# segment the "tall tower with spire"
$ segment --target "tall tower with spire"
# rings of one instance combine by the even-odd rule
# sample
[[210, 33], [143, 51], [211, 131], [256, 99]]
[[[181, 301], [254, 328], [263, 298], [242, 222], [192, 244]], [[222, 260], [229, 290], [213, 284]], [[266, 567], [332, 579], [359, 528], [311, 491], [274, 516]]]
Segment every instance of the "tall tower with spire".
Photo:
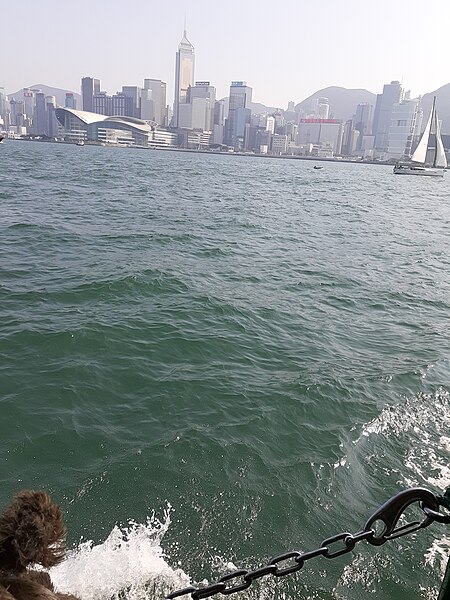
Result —
[[175, 86], [173, 112], [173, 119], [172, 123], [174, 127], [179, 127], [180, 117], [180, 105], [186, 104], [188, 88], [194, 84], [194, 63], [195, 61], [194, 48], [187, 38], [186, 26], [185, 26], [182, 39], [178, 47], [178, 51], [176, 54], [175, 81]]

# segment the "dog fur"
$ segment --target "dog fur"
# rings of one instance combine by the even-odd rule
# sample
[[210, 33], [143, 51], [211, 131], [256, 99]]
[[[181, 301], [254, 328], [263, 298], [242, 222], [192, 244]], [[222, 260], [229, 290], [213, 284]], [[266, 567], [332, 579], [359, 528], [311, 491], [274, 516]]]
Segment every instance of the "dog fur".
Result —
[[61, 562], [65, 555], [66, 530], [59, 505], [53, 503], [51, 499], [45, 492], [25, 490], [17, 494], [11, 503], [0, 516], [0, 600], [79, 600], [74, 596], [55, 592], [49, 574], [45, 571], [30, 570], [31, 565], [40, 565], [47, 569]]

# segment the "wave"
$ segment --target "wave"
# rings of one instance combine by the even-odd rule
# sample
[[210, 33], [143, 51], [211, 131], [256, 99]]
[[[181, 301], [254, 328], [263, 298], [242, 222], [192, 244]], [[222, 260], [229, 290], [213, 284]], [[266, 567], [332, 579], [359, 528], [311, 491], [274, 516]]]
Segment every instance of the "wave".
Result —
[[164, 512], [164, 521], [159, 521], [153, 513], [144, 524], [131, 521], [124, 527], [115, 526], [104, 543], [96, 544], [92, 541], [80, 541], [79, 545], [70, 552], [64, 562], [49, 571], [57, 592], [75, 594], [83, 600], [142, 600], [149, 598], [162, 597], [173, 590], [183, 588], [190, 584], [190, 577], [180, 568], [172, 568], [167, 562], [161, 542], [170, 525], [171, 508], [169, 504]]
[[[352, 429], [360, 434], [354, 440], [348, 440], [342, 445], [343, 455], [334, 465], [334, 476], [339, 479], [339, 484], [349, 487], [356, 481], [364, 481], [363, 500], [359, 503], [361, 512], [365, 503], [368, 517], [374, 507], [402, 489], [419, 486], [427, 488], [439, 495], [450, 485], [449, 453], [450, 449], [450, 394], [445, 388], [440, 387], [432, 392], [415, 394], [396, 404], [384, 406], [376, 417], [361, 426], [356, 426]], [[357, 598], [366, 593], [376, 591], [379, 597], [394, 597], [403, 588], [412, 568], [420, 570], [420, 582], [417, 596], [428, 600], [435, 598], [445, 569], [450, 547], [450, 536], [443, 534], [437, 523], [416, 535], [402, 538], [400, 556], [397, 542], [387, 544], [375, 554], [367, 544], [360, 544], [350, 563], [344, 567], [333, 591], [334, 598]], [[435, 366], [431, 365], [420, 375], [423, 380], [429, 377]], [[332, 488], [338, 483], [333, 479]]]

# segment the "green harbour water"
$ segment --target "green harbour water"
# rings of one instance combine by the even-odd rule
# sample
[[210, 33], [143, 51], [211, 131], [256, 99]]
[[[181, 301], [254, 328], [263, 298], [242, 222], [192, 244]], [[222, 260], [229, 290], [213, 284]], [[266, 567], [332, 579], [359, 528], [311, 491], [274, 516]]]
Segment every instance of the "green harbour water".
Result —
[[[327, 163], [319, 171], [308, 161], [7, 141], [0, 145], [0, 504], [5, 507], [14, 493], [24, 488], [45, 489], [62, 505], [68, 526], [71, 555], [54, 574], [58, 589], [76, 592], [85, 600], [154, 598], [193, 581], [213, 580], [233, 567], [258, 567], [275, 555], [292, 550], [314, 550], [326, 538], [345, 531], [358, 532], [375, 509], [398, 490], [419, 485], [441, 494], [450, 483], [450, 249], [450, 176], [440, 182], [418, 177], [395, 177], [388, 166]], [[434, 524], [427, 529], [376, 548], [361, 541], [353, 553], [331, 560], [316, 557], [296, 575], [266, 579], [234, 598], [284, 598], [412, 600], [435, 598], [450, 545], [449, 526]]]

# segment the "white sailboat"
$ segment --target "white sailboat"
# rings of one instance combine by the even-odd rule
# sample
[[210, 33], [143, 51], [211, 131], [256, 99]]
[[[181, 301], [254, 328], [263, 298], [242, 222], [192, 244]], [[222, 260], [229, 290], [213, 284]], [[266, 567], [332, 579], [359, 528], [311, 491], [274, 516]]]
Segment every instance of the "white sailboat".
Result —
[[[439, 177], [443, 177], [447, 166], [447, 162], [441, 136], [440, 125], [437, 115], [436, 106], [436, 98], [434, 96], [432, 110], [426, 126], [418, 145], [411, 158], [411, 162], [407, 163], [399, 163], [394, 166], [394, 174], [409, 175], [415, 175]], [[431, 163], [426, 162], [428, 149], [432, 151]], [[434, 133], [434, 144], [429, 148], [430, 137]]]

